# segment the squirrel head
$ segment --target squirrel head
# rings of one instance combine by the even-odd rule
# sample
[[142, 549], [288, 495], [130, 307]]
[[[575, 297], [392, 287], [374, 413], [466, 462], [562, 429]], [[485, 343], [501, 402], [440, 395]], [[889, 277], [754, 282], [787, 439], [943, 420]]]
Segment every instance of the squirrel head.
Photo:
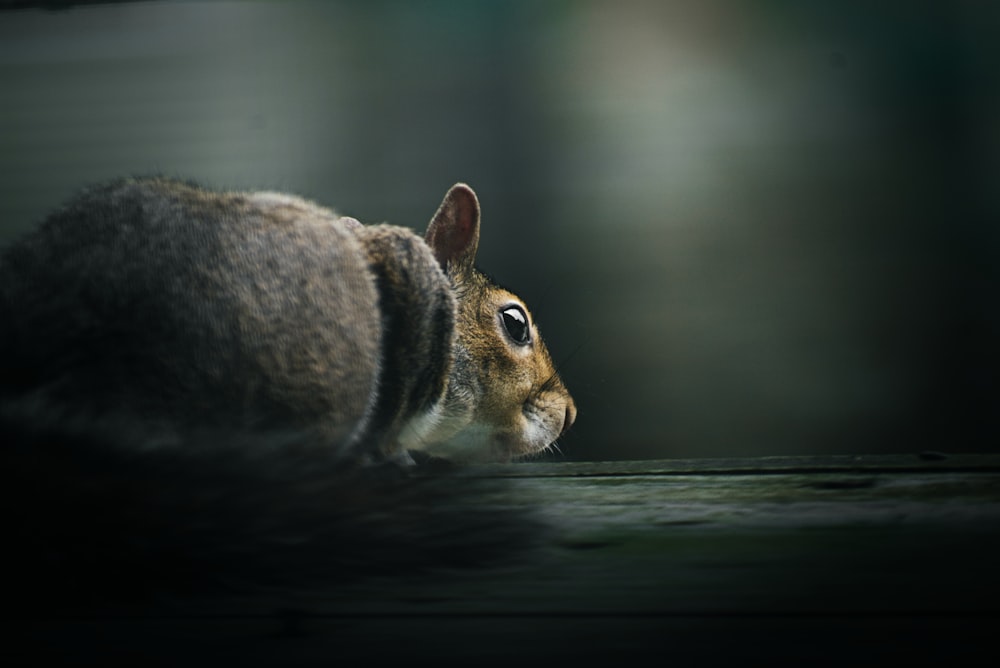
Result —
[[452, 366], [447, 391], [430, 432], [422, 441], [426, 452], [458, 461], [507, 460], [546, 451], [574, 423], [577, 407], [558, 374], [529, 309], [517, 295], [501, 287], [474, 267], [479, 240], [480, 206], [473, 189], [460, 183], [451, 187], [425, 233], [425, 240], [454, 288], [456, 311]]

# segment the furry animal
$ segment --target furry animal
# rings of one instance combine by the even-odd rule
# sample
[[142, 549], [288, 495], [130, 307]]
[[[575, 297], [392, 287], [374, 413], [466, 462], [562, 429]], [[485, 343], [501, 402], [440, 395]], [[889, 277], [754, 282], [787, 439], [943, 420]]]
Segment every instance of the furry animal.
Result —
[[210, 192], [188, 183], [154, 178], [122, 180], [86, 191], [4, 252], [0, 262], [0, 391], [6, 416], [43, 410], [101, 438], [116, 440], [118, 431], [151, 447], [183, 447], [221, 435], [275, 433], [327, 448], [343, 457], [394, 458], [414, 449], [460, 461], [505, 460], [544, 451], [574, 422], [576, 411], [524, 302], [488, 279], [474, 267], [481, 215], [474, 191], [459, 183], [449, 190], [422, 239], [407, 228], [384, 225], [366, 226], [299, 198], [271, 192]]
[[213, 192], [174, 179], [125, 179], [86, 190], [0, 254], [0, 429], [8, 568], [19, 575], [7, 602], [36, 613], [103, 610], [110, 602], [155, 600], [192, 594], [256, 591], [262, 586], [309, 591], [369, 574], [394, 575], [450, 566], [479, 567], [531, 545], [543, 525], [530, 515], [477, 503], [485, 483], [376, 462], [409, 462], [408, 452], [458, 461], [506, 460], [545, 451], [574, 422], [576, 411], [524, 302], [475, 270], [481, 212], [474, 192], [460, 183], [449, 190], [422, 239], [405, 227], [364, 225], [297, 197], [269, 192]]

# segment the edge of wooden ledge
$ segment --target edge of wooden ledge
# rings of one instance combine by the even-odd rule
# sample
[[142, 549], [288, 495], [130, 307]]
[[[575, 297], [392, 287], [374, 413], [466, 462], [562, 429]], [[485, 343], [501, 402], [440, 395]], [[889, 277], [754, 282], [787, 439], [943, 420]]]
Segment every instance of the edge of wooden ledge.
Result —
[[567, 462], [532, 461], [474, 466], [464, 470], [464, 475], [475, 477], [570, 477], [692, 475], [750, 475], [828, 473], [912, 473], [927, 472], [982, 473], [1000, 472], [1000, 454], [960, 454], [932, 452], [880, 455], [833, 455], [679, 459]]

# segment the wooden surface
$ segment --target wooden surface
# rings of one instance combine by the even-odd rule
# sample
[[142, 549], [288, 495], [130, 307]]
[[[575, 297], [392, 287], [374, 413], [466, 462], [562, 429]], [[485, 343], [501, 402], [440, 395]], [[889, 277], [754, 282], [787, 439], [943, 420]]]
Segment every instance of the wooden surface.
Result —
[[38, 658], [145, 665], [333, 665], [336, 660], [366, 661], [373, 665], [400, 658], [460, 660], [482, 665], [654, 656], [677, 665], [731, 665], [736, 661], [767, 665], [877, 665], [892, 660], [958, 665], [996, 647], [994, 637], [1000, 626], [1000, 456], [923, 454], [908, 456], [784, 458], [596, 463], [528, 463], [470, 469], [455, 475], [483, 482], [482, 494], [466, 495], [464, 502], [487, 509], [501, 507], [526, 512], [540, 525], [537, 542], [508, 562], [487, 568], [424, 573], [413, 577], [372, 578], [289, 598], [266, 593], [237, 600], [221, 598], [150, 614], [26, 620], [16, 628]]

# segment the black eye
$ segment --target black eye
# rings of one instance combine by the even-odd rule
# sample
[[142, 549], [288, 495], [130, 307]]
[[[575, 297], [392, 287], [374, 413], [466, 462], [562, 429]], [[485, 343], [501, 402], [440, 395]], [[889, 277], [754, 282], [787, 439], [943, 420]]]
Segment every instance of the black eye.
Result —
[[527, 345], [530, 341], [530, 328], [528, 322], [527, 316], [523, 309], [516, 305], [510, 305], [501, 309], [500, 313], [504, 327], [514, 343], [520, 345]]

